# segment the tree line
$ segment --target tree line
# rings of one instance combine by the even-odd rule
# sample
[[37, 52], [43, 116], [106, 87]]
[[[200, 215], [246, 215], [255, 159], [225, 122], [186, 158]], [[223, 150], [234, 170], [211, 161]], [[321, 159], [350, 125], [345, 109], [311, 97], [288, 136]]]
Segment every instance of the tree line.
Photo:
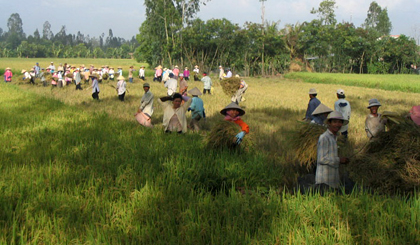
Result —
[[[345, 22], [338, 23], [335, 16], [336, 0], [326, 0], [320, 3], [319, 7], [310, 10], [316, 17], [310, 22], [287, 24], [281, 29], [278, 22], [267, 22], [257, 23], [247, 22], [242, 27], [226, 19], [213, 19], [205, 21], [195, 17], [199, 13], [200, 5], [208, 1], [196, 0], [145, 0], [146, 19], [141, 25], [137, 39], [139, 46], [136, 50], [135, 56], [138, 61], [145, 61], [152, 66], [162, 64], [166, 66], [181, 65], [191, 66], [196, 64], [205, 69], [213, 69], [219, 65], [228, 66], [246, 75], [273, 75], [291, 70], [296, 71], [304, 70], [322, 72], [367, 73], [375, 74], [394, 73], [410, 73], [412, 67], [419, 63], [419, 50], [414, 39], [405, 35], [391, 36], [392, 24], [388, 16], [387, 8], [383, 8], [374, 1], [370, 4], [365, 21], [362, 26], [356, 27], [353, 23]], [[265, 0], [260, 0], [263, 14]]]
[[37, 28], [32, 35], [26, 36], [23, 30], [23, 22], [18, 13], [12, 13], [7, 22], [8, 31], [4, 32], [0, 27], [0, 57], [20, 57], [39, 58], [44, 57], [67, 58], [131, 58], [130, 54], [134, 53], [138, 43], [134, 37], [130, 40], [126, 40], [122, 38], [114, 36], [111, 28], [106, 39], [104, 33], [98, 37], [92, 37], [82, 34], [80, 31], [75, 34], [68, 34], [66, 30], [66, 26], [62, 26], [59, 32], [55, 34], [51, 31], [51, 25], [47, 20], [43, 25], [41, 33]]

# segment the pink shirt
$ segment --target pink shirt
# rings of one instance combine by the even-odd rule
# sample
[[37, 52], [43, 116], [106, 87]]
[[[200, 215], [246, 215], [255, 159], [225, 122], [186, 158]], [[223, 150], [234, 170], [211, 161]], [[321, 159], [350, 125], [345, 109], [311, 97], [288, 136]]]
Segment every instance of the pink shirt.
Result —
[[158, 77], [162, 75], [162, 69], [156, 69], [156, 76], [158, 76]]
[[4, 74], [5, 80], [7, 81], [11, 81], [11, 79], [13, 75], [11, 71], [9, 70], [7, 70]]

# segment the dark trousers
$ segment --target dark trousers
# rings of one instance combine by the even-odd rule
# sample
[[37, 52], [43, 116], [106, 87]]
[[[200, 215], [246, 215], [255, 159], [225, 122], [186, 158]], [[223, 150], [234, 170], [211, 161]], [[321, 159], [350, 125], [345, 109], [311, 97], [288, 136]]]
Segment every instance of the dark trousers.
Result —
[[209, 95], [210, 93], [211, 95], [211, 89], [203, 89], [203, 94], [206, 94], [207, 91]]
[[99, 92], [96, 92], [92, 93], [92, 98], [98, 100], [99, 100]]
[[120, 101], [124, 101], [125, 93], [126, 92], [122, 93], [124, 94], [118, 95], [118, 97]]
[[76, 90], [82, 90], [81, 83], [77, 84], [76, 85]]

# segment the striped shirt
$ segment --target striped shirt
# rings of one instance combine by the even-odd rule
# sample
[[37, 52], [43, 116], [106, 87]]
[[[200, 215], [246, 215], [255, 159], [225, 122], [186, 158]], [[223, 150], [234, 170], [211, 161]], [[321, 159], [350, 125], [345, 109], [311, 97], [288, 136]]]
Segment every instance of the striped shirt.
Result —
[[319, 138], [317, 148], [317, 166], [315, 180], [316, 184], [320, 184], [323, 183], [328, 185], [333, 188], [338, 188], [340, 183], [339, 176], [339, 167], [340, 159], [338, 156], [338, 149], [336, 140], [336, 136], [328, 129], [327, 131], [322, 134]]

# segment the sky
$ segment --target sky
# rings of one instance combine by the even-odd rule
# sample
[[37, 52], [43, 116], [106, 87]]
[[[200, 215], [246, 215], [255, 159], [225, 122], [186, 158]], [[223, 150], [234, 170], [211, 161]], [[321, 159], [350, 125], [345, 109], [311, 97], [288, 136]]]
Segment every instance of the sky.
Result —
[[[139, 27], [145, 19], [145, 9], [143, 0], [45, 0], [0, 0], [2, 8], [0, 19], [0, 28], [7, 32], [7, 21], [12, 13], [18, 13], [22, 19], [24, 32], [28, 35], [32, 35], [37, 28], [42, 33], [44, 21], [48, 21], [54, 34], [65, 24], [67, 34], [75, 34], [79, 31], [83, 34], [97, 37], [103, 33], [107, 36], [110, 28], [115, 36], [129, 39], [139, 33]], [[261, 2], [257, 0], [209, 0], [196, 16], [204, 20], [225, 18], [241, 26], [247, 21], [261, 23]], [[391, 34], [395, 35], [404, 34], [413, 37], [419, 42], [420, 36], [420, 0], [375, 0], [382, 8], [386, 8], [393, 27]], [[313, 20], [318, 16], [309, 13], [312, 8], [317, 8], [322, 0], [265, 0], [265, 19], [269, 22], [278, 22], [281, 28], [288, 24], [300, 23]], [[335, 11], [337, 21], [353, 22], [357, 28], [363, 23], [367, 15], [367, 11], [372, 0], [336, 0], [337, 9]]]

